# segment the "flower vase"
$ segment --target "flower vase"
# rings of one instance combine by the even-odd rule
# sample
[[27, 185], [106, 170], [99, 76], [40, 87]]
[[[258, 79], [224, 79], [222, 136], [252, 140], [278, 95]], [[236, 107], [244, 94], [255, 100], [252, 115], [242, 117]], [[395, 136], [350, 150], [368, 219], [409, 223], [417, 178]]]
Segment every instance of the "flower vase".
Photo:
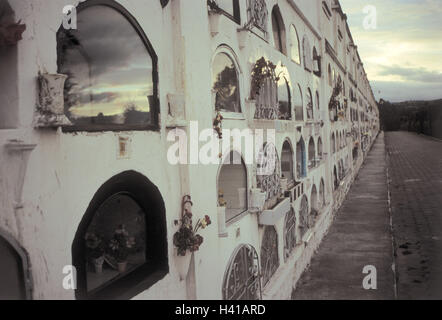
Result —
[[118, 262], [117, 264], [118, 268], [118, 272], [121, 273], [122, 273], [126, 272], [127, 266], [127, 261], [123, 261], [125, 262]]
[[65, 82], [69, 76], [62, 74], [42, 74], [38, 76], [39, 92], [39, 98], [37, 112], [34, 121], [34, 126], [38, 128], [68, 126], [73, 125], [64, 113], [64, 90]]
[[100, 257], [98, 258], [93, 260], [94, 268], [96, 274], [101, 274], [103, 269], [104, 257]]
[[218, 233], [219, 237], [224, 238], [228, 236], [227, 230], [226, 227], [226, 207], [224, 206], [218, 206], [217, 209], [218, 229]]
[[175, 249], [175, 258], [176, 266], [180, 280], [181, 281], [185, 280], [187, 276], [189, 270], [192, 254], [189, 250], [186, 250], [186, 254], [184, 256], [178, 255], [177, 249]]

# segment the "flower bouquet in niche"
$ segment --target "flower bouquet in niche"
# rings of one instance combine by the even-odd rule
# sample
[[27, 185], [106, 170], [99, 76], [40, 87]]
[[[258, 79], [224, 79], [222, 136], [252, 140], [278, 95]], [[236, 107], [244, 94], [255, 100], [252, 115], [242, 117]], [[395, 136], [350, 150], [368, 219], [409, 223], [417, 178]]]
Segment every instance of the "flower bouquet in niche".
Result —
[[193, 217], [192, 210], [192, 206], [193, 204], [190, 196], [185, 196], [183, 199], [183, 207], [181, 223], [178, 231], [173, 235], [173, 243], [177, 251], [177, 267], [181, 279], [183, 279], [187, 273], [190, 263], [191, 253], [198, 251], [205, 238], [197, 233], [200, 229], [204, 229], [212, 223], [210, 217], [207, 215], [197, 221], [195, 227], [193, 227], [192, 218]]
[[96, 273], [102, 273], [102, 269], [104, 261], [105, 245], [103, 239], [95, 233], [91, 233], [87, 232], [85, 236], [86, 247], [88, 260], [93, 263]]
[[109, 244], [110, 252], [113, 257], [116, 261], [117, 266], [119, 273], [124, 273], [127, 268], [127, 260], [130, 253], [135, 244], [135, 240], [134, 237], [130, 237], [128, 232], [125, 227], [125, 225], [120, 225], [115, 231], [113, 238], [110, 240]]

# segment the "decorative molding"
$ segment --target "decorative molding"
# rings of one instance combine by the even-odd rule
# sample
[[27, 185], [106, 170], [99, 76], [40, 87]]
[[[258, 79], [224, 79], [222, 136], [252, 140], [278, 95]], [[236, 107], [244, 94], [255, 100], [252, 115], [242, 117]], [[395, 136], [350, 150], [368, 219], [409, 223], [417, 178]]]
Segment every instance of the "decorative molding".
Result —
[[5, 147], [8, 152], [14, 159], [13, 163], [18, 165], [15, 167], [16, 171], [12, 173], [15, 178], [14, 193], [14, 209], [18, 209], [23, 208], [23, 202], [22, 197], [23, 187], [27, 169], [27, 166], [30, 154], [35, 148], [37, 144], [27, 144], [22, 141], [18, 140], [9, 140]]

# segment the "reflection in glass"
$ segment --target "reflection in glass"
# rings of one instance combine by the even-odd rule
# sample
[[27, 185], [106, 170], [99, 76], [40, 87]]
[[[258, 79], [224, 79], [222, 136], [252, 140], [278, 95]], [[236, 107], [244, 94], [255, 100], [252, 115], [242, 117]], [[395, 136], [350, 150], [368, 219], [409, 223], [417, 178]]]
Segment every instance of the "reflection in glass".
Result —
[[279, 119], [282, 119], [287, 120], [291, 119], [291, 104], [290, 87], [289, 83], [285, 77], [281, 77], [277, 83], [279, 108]]
[[96, 212], [88, 228], [85, 236], [87, 281], [87, 290], [90, 292], [101, 287], [118, 278], [134, 270], [146, 262], [146, 231], [145, 214], [143, 210], [129, 195], [122, 194], [118, 194], [105, 201]]
[[234, 7], [233, 0], [216, 0], [217, 4], [222, 10], [226, 12], [232, 16], [234, 16]]
[[231, 58], [226, 53], [219, 53], [215, 58], [213, 64], [213, 74], [212, 72], [213, 89], [216, 95], [215, 102], [215, 108], [217, 111], [236, 112], [241, 112], [239, 93], [239, 85], [237, 71]]
[[297, 121], [303, 121], [304, 119], [303, 100], [301, 87], [300, 87], [298, 83], [297, 87], [297, 91], [295, 88], [294, 102], [295, 110], [295, 117]]
[[291, 47], [291, 51], [290, 56], [291, 54], [291, 59], [298, 64], [300, 64], [300, 59], [299, 40], [298, 35], [294, 25], [291, 25], [290, 28], [290, 35]]
[[58, 33], [59, 57], [59, 72], [68, 75], [65, 87], [65, 113], [72, 122], [77, 125], [138, 125], [150, 123], [155, 101], [153, 86], [153, 63], [144, 43], [130, 22], [121, 14], [112, 7], [97, 5], [85, 8], [78, 13], [78, 30], [62, 30]]
[[285, 141], [283, 145], [282, 151], [281, 162], [281, 170], [283, 175], [288, 181], [290, 183], [294, 180], [293, 173], [293, 156], [292, 149], [288, 141]]

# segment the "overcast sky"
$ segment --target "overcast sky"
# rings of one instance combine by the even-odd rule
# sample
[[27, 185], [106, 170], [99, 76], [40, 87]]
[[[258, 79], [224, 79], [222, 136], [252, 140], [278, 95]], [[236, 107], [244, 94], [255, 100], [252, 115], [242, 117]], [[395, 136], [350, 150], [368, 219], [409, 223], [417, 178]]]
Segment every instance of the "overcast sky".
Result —
[[[375, 95], [377, 99], [382, 98], [392, 101], [415, 100], [429, 100], [442, 98], [442, 0], [340, 0], [341, 4], [348, 17], [348, 22]], [[363, 9], [367, 6], [375, 6], [377, 14], [377, 28], [373, 30], [365, 30], [363, 23], [366, 16]]]

